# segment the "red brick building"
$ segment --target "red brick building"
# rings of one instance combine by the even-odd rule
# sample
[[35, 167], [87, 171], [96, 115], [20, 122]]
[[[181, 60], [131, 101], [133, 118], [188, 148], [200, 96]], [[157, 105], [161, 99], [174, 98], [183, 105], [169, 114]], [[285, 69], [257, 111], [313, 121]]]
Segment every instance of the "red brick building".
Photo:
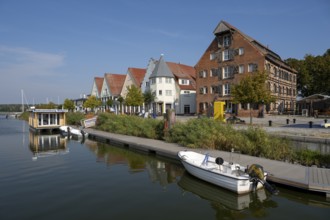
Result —
[[261, 105], [257, 103], [250, 106], [247, 104], [233, 104], [230, 89], [233, 84], [238, 83], [244, 74], [260, 71], [265, 71], [269, 74], [266, 83], [267, 87], [276, 99], [274, 103], [263, 106], [268, 113], [283, 113], [293, 111], [296, 103], [296, 71], [288, 66], [279, 56], [268, 48], [231, 25], [225, 21], [221, 21], [214, 30], [214, 39], [201, 57], [195, 67], [197, 75], [196, 79], [197, 91], [196, 100], [198, 113], [206, 113], [215, 100], [224, 101], [226, 104], [226, 111], [240, 116], [245, 116], [249, 114], [251, 108], [253, 108], [253, 113], [256, 117], [260, 111]]

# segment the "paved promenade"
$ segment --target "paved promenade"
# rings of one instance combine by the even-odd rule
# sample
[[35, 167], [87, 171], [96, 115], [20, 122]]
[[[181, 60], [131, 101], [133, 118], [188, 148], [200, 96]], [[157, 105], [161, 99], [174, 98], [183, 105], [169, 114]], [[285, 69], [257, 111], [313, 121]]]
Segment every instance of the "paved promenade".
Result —
[[[261, 164], [269, 174], [268, 180], [277, 183], [315, 192], [323, 192], [328, 197], [330, 197], [330, 169], [311, 167], [307, 167], [299, 165], [278, 161], [227, 152], [215, 150], [194, 149], [194, 151], [205, 153], [206, 152], [215, 157], [221, 157], [227, 161], [234, 161], [244, 166], [255, 164]], [[178, 151], [187, 149], [192, 150], [173, 143], [167, 143], [163, 141], [156, 140], [103, 132], [89, 128], [84, 130], [89, 133], [89, 138], [111, 144], [124, 147], [130, 149], [138, 150], [171, 158], [178, 160], [177, 155]], [[314, 119], [314, 126], [309, 129], [308, 119], [299, 118], [297, 117], [295, 125], [289, 127], [286, 123], [286, 118], [281, 116], [277, 118], [272, 118], [274, 125], [270, 128], [275, 130], [269, 132], [281, 132], [287, 135], [290, 133], [296, 136], [302, 135], [319, 138], [320, 137], [325, 140], [329, 140], [330, 129], [325, 129], [318, 126], [324, 119]], [[269, 118], [259, 119], [253, 118], [253, 123], [267, 128]], [[185, 120], [190, 119], [182, 117], [180, 120]], [[295, 130], [299, 128], [300, 130]]]

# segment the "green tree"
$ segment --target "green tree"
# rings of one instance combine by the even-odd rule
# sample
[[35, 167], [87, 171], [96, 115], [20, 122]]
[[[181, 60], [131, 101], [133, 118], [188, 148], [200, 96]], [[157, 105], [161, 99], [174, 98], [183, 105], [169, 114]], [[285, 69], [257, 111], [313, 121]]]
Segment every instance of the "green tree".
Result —
[[[267, 74], [264, 72], [256, 72], [249, 74], [242, 78], [240, 82], [237, 84], [232, 86], [231, 91], [231, 95], [233, 98], [233, 102], [235, 103], [239, 103], [250, 104], [250, 106], [254, 103], [263, 103], [267, 104], [272, 102], [276, 99], [275, 98], [271, 96], [271, 93], [269, 89], [267, 89], [266, 84]], [[252, 124], [252, 108], [250, 108], [250, 124]]]
[[148, 105], [148, 110], [150, 110], [151, 105], [155, 100], [156, 96], [155, 93], [154, 93], [150, 90], [148, 90], [143, 93], [144, 102], [146, 105], [147, 107]]
[[300, 94], [304, 97], [319, 93], [324, 94], [330, 95], [330, 64], [329, 66], [330, 60], [330, 49], [329, 49], [321, 56], [306, 55], [303, 60], [299, 60], [290, 58], [285, 61], [292, 67], [298, 71], [297, 78], [297, 88]]
[[92, 110], [93, 112], [95, 108], [101, 106], [102, 103], [100, 99], [99, 99], [94, 96], [90, 96], [83, 105], [84, 108], [91, 108]]
[[69, 99], [65, 99], [63, 104], [63, 108], [66, 109], [70, 110], [68, 111], [73, 111], [75, 108], [74, 102], [73, 101]]
[[117, 99], [117, 100], [120, 104], [119, 108], [121, 109], [119, 110], [122, 114], [122, 105], [124, 101], [124, 98], [121, 96], [120, 95]]
[[140, 89], [134, 85], [130, 85], [132, 86], [127, 87], [128, 92], [125, 99], [126, 105], [131, 106], [140, 106], [142, 105], [144, 100], [143, 97], [142, 93]]
[[55, 103], [51, 102], [50, 102], [46, 104], [40, 104], [36, 105], [36, 108], [39, 109], [56, 109], [57, 107], [57, 105]]

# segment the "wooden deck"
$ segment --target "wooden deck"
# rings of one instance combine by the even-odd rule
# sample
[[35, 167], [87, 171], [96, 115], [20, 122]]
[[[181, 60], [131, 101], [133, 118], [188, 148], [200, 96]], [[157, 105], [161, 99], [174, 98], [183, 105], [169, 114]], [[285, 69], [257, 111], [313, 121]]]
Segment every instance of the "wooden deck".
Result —
[[[260, 164], [269, 173], [268, 180], [272, 182], [313, 192], [319, 192], [323, 193], [328, 197], [330, 197], [330, 169], [311, 167], [307, 167], [300, 165], [294, 164], [262, 158], [215, 150], [195, 149], [190, 149], [188, 150], [193, 150], [197, 152], [208, 153], [214, 157], [221, 157], [227, 161], [234, 161], [244, 166], [255, 164]], [[114, 145], [121, 146], [131, 149], [152, 153], [162, 156], [169, 157], [173, 159], [179, 160], [177, 153], [182, 150], [189, 149], [173, 143], [167, 143], [163, 141], [116, 134], [90, 129], [84, 129], [84, 131], [88, 133], [90, 139], [100, 141]]]

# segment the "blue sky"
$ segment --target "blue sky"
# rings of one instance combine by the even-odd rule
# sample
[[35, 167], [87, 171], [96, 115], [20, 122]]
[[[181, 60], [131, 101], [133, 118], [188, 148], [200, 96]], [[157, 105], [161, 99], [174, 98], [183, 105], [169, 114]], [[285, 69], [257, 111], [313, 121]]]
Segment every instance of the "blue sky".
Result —
[[83, 94], [89, 94], [92, 88], [93, 78], [108, 73], [126, 74], [128, 67], [146, 68], [150, 58], [158, 59], [162, 53], [166, 61], [177, 62], [194, 66], [214, 38], [213, 31], [220, 21], [224, 20], [270, 48], [284, 59], [291, 58], [303, 59], [306, 54], [321, 55], [330, 47], [330, 0], [279, 0], [275, 1], [257, 0], [238, 0], [234, 1], [212, 0], [119, 0], [0, 0], [0, 104], [21, 103], [21, 90], [24, 90], [24, 102], [30, 104], [46, 103], [48, 101], [61, 104], [65, 98], [78, 98]]

